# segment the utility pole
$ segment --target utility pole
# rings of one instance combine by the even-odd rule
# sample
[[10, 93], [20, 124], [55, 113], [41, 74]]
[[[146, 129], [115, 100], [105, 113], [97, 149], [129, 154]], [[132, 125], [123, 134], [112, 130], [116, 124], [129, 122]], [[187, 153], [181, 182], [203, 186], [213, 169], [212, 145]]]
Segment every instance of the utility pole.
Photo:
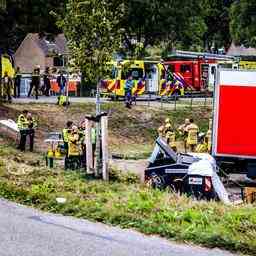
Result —
[[[96, 121], [96, 146], [95, 153], [96, 157], [95, 174], [96, 177], [99, 177], [101, 172], [101, 121], [100, 119], [97, 123]], [[101, 110], [100, 109], [100, 80], [101, 79], [97, 78], [96, 103], [96, 116], [100, 114]]]
[[66, 109], [68, 108], [69, 100], [69, 54], [67, 54], [67, 69], [66, 67], [67, 73], [67, 77], [66, 92]]

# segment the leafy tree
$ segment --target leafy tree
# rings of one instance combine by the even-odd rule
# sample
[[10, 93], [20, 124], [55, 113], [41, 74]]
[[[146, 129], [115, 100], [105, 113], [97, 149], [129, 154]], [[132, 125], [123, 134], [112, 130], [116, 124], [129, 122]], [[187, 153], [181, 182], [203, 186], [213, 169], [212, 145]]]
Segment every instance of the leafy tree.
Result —
[[55, 17], [51, 16], [49, 12], [54, 11], [59, 14], [64, 13], [64, 9], [66, 0], [8, 0], [7, 2], [6, 9], [0, 11], [0, 27], [1, 31], [0, 38], [0, 48], [11, 48], [15, 50], [24, 38], [29, 32], [43, 34], [46, 32], [52, 34], [56, 34], [62, 31], [57, 27]]
[[63, 30], [69, 42], [69, 46], [76, 65], [80, 67], [85, 75], [86, 78], [93, 81], [98, 80], [104, 76], [108, 70], [107, 63], [112, 59], [112, 55], [120, 45], [119, 20], [122, 9], [121, 1], [106, 1], [90, 0], [86, 1], [80, 0], [69, 0], [67, 6], [67, 10], [65, 18], [59, 20], [58, 24]]
[[[202, 14], [203, 13], [201, 1], [191, 0], [185, 0], [181, 1], [169, 0], [164, 1], [158, 0], [131, 0], [125, 2], [125, 14], [121, 24], [125, 31], [124, 35], [124, 39], [126, 47], [133, 54], [139, 43], [143, 43], [144, 49], [148, 46], [158, 45], [161, 44], [170, 49], [178, 45], [183, 48], [190, 49], [202, 44], [202, 36], [206, 29]], [[140, 51], [142, 55], [145, 52]], [[138, 44], [132, 43], [137, 42]]]
[[249, 46], [256, 47], [256, 25], [255, 27], [256, 21], [256, 4], [255, 0], [239, 0], [241, 1], [236, 1], [232, 4], [230, 12], [230, 19], [231, 17], [230, 28], [232, 37], [237, 44], [242, 44], [248, 47]]
[[216, 50], [219, 48], [224, 46], [226, 48], [231, 44], [231, 38], [229, 28], [230, 19], [229, 18], [229, 13], [230, 7], [234, 0], [202, 0], [202, 4], [204, 12], [203, 14], [205, 23], [207, 27], [207, 29], [204, 34], [203, 39], [204, 43], [204, 47], [208, 50], [213, 46]]
[[[67, 12], [65, 18], [59, 20], [58, 25], [63, 28], [63, 30], [68, 40], [71, 53], [76, 65], [80, 67], [86, 79], [92, 81], [96, 81], [98, 85], [97, 88], [97, 105], [96, 112], [98, 115], [100, 111], [99, 98], [99, 83], [101, 78], [103, 78], [108, 71], [108, 62], [111, 60], [114, 53], [120, 45], [119, 20], [122, 14], [123, 8], [122, 2], [118, 0], [104, 0], [100, 1], [96, 0], [69, 0], [67, 6]], [[96, 154], [96, 176], [99, 176], [100, 170], [100, 128], [97, 122], [96, 129], [97, 133]]]

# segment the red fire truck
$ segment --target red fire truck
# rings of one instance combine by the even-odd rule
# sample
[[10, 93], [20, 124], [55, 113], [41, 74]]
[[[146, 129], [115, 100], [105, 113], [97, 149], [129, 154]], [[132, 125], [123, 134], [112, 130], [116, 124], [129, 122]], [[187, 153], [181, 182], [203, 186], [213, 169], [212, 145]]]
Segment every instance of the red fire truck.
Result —
[[180, 78], [185, 81], [185, 87], [192, 90], [201, 91], [208, 90], [209, 79], [211, 75], [210, 69], [212, 66], [216, 66], [219, 61], [225, 61], [230, 62], [235, 61], [235, 57], [231, 56], [214, 54], [206, 53], [194, 52], [180, 51], [176, 51], [164, 58], [164, 64], [167, 70], [169, 70], [173, 73]]

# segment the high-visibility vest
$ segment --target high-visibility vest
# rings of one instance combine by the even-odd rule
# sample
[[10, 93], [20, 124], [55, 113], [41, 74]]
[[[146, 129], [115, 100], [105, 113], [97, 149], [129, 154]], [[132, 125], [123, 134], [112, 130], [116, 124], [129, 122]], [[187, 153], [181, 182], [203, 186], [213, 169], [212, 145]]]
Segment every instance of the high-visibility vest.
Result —
[[22, 130], [23, 129], [28, 129], [29, 122], [28, 121], [26, 117], [22, 114], [21, 113], [18, 117], [17, 123], [18, 129]]
[[68, 156], [79, 156], [80, 154], [80, 147], [79, 138], [79, 134], [70, 134], [68, 137]]
[[186, 129], [188, 133], [187, 142], [188, 145], [196, 145], [198, 142], [198, 134], [199, 130], [198, 126], [192, 123], [191, 125], [190, 123], [189, 127], [188, 125]]
[[67, 143], [68, 141], [68, 135], [69, 129], [68, 128], [64, 128], [62, 131], [63, 141]]

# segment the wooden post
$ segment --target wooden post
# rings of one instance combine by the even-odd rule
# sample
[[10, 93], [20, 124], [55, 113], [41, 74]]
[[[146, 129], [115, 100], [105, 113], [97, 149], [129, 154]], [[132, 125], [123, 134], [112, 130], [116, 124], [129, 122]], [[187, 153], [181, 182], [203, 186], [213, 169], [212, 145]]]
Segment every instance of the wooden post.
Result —
[[102, 138], [102, 174], [103, 180], [108, 181], [109, 181], [109, 177], [108, 164], [109, 161], [108, 156], [108, 118], [107, 116], [103, 116], [101, 119]]
[[92, 150], [91, 133], [91, 121], [87, 119], [86, 120], [86, 173], [88, 174], [92, 174], [93, 166], [93, 154]]

